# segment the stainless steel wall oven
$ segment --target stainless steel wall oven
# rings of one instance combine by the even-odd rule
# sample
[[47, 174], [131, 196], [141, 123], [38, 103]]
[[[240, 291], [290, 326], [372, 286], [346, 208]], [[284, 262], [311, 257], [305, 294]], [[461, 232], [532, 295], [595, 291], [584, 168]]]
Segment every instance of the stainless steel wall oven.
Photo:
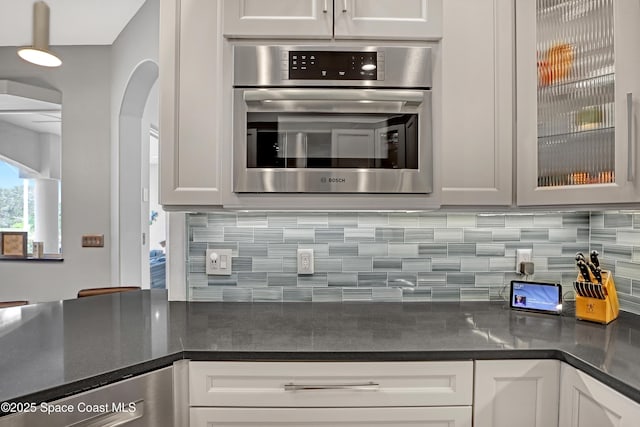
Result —
[[429, 47], [313, 46], [239, 46], [234, 46], [234, 154], [234, 192], [239, 193], [397, 193], [416, 194], [432, 192], [433, 170], [431, 112], [431, 52]]

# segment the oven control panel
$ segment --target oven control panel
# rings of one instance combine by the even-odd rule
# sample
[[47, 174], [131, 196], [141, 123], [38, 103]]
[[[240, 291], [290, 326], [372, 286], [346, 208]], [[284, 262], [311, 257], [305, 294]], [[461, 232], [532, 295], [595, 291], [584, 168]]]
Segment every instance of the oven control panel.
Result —
[[379, 80], [383, 75], [384, 53], [375, 51], [322, 51], [300, 50], [289, 50], [286, 58], [289, 80]]

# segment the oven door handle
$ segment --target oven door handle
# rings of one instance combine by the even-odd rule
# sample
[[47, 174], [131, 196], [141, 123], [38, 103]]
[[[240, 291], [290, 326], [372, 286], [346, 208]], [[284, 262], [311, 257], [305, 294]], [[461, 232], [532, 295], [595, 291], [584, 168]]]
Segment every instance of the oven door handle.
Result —
[[399, 102], [409, 106], [418, 106], [424, 102], [425, 95], [424, 91], [416, 90], [382, 90], [360, 89], [271, 89], [263, 90], [244, 90], [244, 100], [247, 104], [258, 103], [284, 101], [330, 101], [363, 102]]

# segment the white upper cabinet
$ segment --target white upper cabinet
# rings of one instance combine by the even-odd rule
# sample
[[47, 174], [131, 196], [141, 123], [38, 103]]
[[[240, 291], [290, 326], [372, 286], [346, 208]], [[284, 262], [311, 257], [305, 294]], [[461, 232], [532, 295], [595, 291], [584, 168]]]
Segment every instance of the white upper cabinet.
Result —
[[224, 16], [223, 34], [228, 37], [249, 38], [257, 37], [329, 39], [333, 37], [342, 39], [369, 38], [373, 39], [422, 40], [437, 39], [442, 36], [442, 0], [223, 0]]
[[512, 201], [512, 174], [514, 54], [514, 0], [448, 0], [444, 2], [444, 33], [442, 41], [442, 134], [443, 173], [442, 205], [510, 205]]
[[[220, 67], [221, 43], [218, 2], [210, 0], [161, 0], [160, 7], [160, 111], [160, 203], [164, 206], [220, 205], [219, 130], [221, 125], [217, 101], [220, 97]], [[204, 40], [207, 48], [203, 51]]]
[[224, 18], [223, 31], [225, 36], [232, 37], [261, 37], [265, 36], [278, 38], [299, 37], [328, 39], [332, 37], [333, 29], [333, 0], [223, 0], [223, 14]]
[[517, 131], [518, 205], [553, 205], [637, 202], [640, 198], [638, 134], [640, 93], [640, 25], [640, 2], [608, 0], [592, 1], [539, 0], [517, 2], [516, 15], [517, 41]]
[[411, 39], [420, 40], [437, 39], [442, 37], [442, 10], [443, 6], [441, 0], [335, 0], [334, 5], [335, 22], [334, 27], [335, 38], [371, 38], [394, 39]]

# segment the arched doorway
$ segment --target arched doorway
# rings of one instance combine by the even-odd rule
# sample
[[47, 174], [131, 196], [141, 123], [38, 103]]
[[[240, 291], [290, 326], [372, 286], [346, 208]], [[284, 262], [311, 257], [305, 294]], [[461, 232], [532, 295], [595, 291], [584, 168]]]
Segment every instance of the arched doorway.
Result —
[[[152, 120], [144, 111], [150, 94], [158, 78], [158, 65], [150, 60], [139, 63], [128, 80], [119, 114], [118, 137], [118, 244], [117, 248], [118, 280], [120, 285], [138, 285], [148, 289], [150, 282], [149, 263], [149, 142]], [[157, 112], [155, 118], [157, 126]]]

